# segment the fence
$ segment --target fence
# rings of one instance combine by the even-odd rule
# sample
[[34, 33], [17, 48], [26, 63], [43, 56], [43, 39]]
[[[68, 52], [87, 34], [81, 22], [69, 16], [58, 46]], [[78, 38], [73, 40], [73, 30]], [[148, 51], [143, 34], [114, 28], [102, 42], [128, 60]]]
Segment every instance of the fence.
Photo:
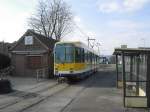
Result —
[[36, 77], [37, 81], [40, 81], [47, 78], [48, 71], [48, 67], [44, 67], [46, 68], [41, 68], [36, 70]]

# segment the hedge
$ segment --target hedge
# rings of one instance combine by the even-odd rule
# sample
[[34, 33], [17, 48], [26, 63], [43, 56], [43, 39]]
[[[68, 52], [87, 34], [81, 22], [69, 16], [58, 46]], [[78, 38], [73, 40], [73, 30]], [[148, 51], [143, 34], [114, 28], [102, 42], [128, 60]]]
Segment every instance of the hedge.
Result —
[[11, 63], [11, 59], [7, 56], [3, 54], [0, 53], [0, 69], [3, 69], [9, 67]]

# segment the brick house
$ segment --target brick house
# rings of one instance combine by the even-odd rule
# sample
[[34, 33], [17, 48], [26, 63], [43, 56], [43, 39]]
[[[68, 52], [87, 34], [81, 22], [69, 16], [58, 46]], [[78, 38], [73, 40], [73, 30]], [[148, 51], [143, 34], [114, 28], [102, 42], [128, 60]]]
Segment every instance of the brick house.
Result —
[[37, 33], [32, 30], [27, 30], [25, 34], [17, 41], [16, 45], [11, 48], [11, 52], [12, 66], [14, 66], [14, 71], [13, 75], [19, 76], [30, 77], [36, 77], [40, 74], [41, 74], [46, 78], [52, 77], [53, 75], [53, 49], [56, 42], [57, 41], [51, 38], [48, 38], [42, 35]]

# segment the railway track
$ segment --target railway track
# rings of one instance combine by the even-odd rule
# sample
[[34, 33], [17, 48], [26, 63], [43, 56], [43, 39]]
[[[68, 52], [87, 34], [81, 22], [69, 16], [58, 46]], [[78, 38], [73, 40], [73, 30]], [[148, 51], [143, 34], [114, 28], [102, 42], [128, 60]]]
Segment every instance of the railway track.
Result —
[[[12, 96], [10, 97], [1, 99], [2, 103], [0, 103], [0, 110], [6, 107], [14, 104], [24, 99], [31, 97], [35, 97], [39, 94], [36, 93], [39, 93], [43, 91], [45, 91], [49, 88], [51, 88], [57, 85], [57, 83], [55, 83], [51, 85], [46, 84], [48, 85], [42, 85], [44, 84], [35, 87], [27, 89], [23, 91], [17, 91], [13, 93], [8, 95], [8, 96]], [[47, 86], [44, 88], [39, 88], [42, 86]]]
[[[56, 95], [66, 90], [71, 86], [65, 83], [59, 84], [61, 83], [57, 83], [55, 84], [54, 84], [50, 86], [48, 86], [43, 89], [38, 89], [38, 87], [35, 87], [29, 90], [31, 91], [24, 94], [20, 95], [21, 98], [13, 100], [8, 103], [4, 103], [3, 105], [0, 105], [0, 112], [20, 112], [29, 111], [27, 110], [42, 102], [49, 98], [54, 97], [52, 96], [56, 97]], [[83, 85], [83, 87], [76, 93], [79, 94], [83, 91], [88, 87], [90, 87], [93, 82], [92, 80], [92, 82], [90, 81], [89, 83], [88, 79], [84, 82], [85, 83], [81, 82], [80, 85], [84, 84]], [[61, 109], [61, 112], [65, 112], [63, 111], [70, 105], [73, 100], [74, 102], [74, 98], [75, 100], [77, 96], [75, 94], [75, 97], [70, 101], [68, 103], [65, 107]], [[88, 82], [88, 84], [86, 83], [85, 82]], [[73, 87], [72, 85], [71, 87]]]
[[[68, 103], [69, 104], [67, 104], [59, 111], [62, 112], [66, 112], [66, 110], [73, 101], [84, 91], [92, 86], [95, 81], [96, 80], [89, 80], [89, 78], [84, 81], [86, 82], [81, 82], [80, 86], [82, 86], [81, 90], [80, 88], [79, 90], [76, 94]], [[92, 79], [93, 77], [93, 79], [96, 77], [91, 76]]]
[[[36, 85], [36, 86], [25, 89], [24, 89], [20, 91], [18, 90], [13, 89], [15, 90], [11, 93], [5, 94], [6, 95], [1, 95], [0, 98], [1, 100], [6, 98], [4, 96], [8, 95], [6, 96], [10, 97], [8, 96], [16, 96], [21, 95], [21, 91], [22, 91], [30, 92], [32, 90], [40, 87], [45, 85], [45, 83], [39, 83], [39, 84]], [[49, 82], [46, 83], [47, 85], [48, 83]], [[22, 92], [22, 94], [23, 94], [23, 93]]]
[[[71, 102], [74, 102], [82, 92], [89, 88], [93, 85], [95, 77], [91, 77], [83, 81], [75, 83], [76, 84], [72, 84], [67, 88], [63, 91], [59, 92], [58, 94], [54, 94], [54, 95], [43, 102], [33, 106], [32, 107], [27, 109], [24, 111], [22, 112], [39, 112], [44, 111], [48, 112], [49, 111], [54, 112], [52, 111], [61, 112], [66, 112], [67, 108], [73, 103]], [[92, 78], [93, 80], [90, 79]]]
[[49, 97], [50, 97], [57, 93], [62, 91], [70, 85], [65, 84], [61, 84], [57, 83], [56, 84], [43, 88], [45, 89], [40, 89], [34, 90], [35, 88], [32, 89], [32, 91], [30, 90], [32, 92], [28, 92], [20, 95], [19, 93], [19, 97], [21, 98], [12, 99], [12, 101], [9, 101], [9, 104], [8, 102], [6, 103], [1, 104], [0, 107], [0, 112], [19, 112], [27, 109], [28, 108], [33, 106], [43, 101]]

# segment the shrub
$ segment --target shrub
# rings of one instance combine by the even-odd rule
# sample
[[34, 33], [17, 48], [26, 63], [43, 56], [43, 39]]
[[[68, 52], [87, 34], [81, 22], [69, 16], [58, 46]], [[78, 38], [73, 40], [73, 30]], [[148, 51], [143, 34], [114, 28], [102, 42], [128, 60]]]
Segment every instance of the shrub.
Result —
[[0, 53], [0, 69], [3, 69], [10, 66], [11, 60], [9, 57], [5, 55]]
[[3, 94], [12, 92], [12, 89], [11, 84], [9, 80], [0, 80], [0, 94]]

